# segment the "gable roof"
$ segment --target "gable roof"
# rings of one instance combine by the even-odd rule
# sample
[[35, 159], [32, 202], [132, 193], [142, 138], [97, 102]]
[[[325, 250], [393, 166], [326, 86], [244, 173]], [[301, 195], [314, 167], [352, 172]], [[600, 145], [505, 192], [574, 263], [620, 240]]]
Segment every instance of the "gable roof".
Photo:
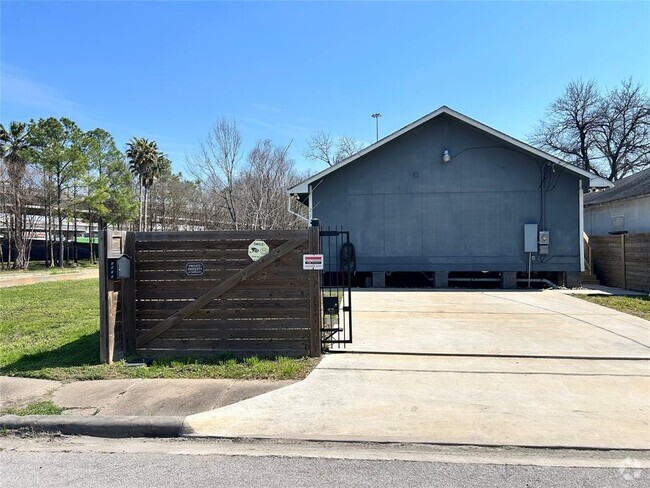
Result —
[[646, 196], [650, 196], [650, 168], [649, 168], [624, 178], [615, 182], [613, 187], [601, 191], [591, 192], [584, 195], [584, 205], [589, 206], [603, 204], [609, 202]]
[[612, 183], [607, 180], [559, 159], [547, 153], [505, 134], [460, 113], [446, 106], [442, 106], [436, 110], [385, 137], [348, 158], [334, 165], [299, 183], [288, 190], [290, 195], [309, 194], [309, 185], [353, 162], [372, 151], [395, 139], [409, 131], [443, 114], [450, 116], [493, 136], [532, 155], [554, 163], [581, 177], [589, 179], [591, 187], [601, 188], [606, 187], [611, 187]]

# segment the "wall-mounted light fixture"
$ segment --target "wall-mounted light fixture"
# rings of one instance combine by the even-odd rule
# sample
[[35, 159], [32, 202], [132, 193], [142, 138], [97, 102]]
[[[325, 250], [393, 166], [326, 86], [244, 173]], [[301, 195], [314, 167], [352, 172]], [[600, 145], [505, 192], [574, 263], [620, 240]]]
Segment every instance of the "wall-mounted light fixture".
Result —
[[448, 150], [445, 149], [443, 152], [442, 157], [443, 162], [448, 163], [451, 159], [451, 157]]

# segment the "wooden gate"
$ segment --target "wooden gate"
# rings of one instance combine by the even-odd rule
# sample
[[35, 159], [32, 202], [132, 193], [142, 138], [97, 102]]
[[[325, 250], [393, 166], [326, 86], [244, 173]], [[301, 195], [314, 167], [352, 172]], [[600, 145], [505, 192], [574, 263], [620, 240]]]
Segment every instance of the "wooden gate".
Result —
[[123, 336], [132, 338], [132, 344], [125, 340], [125, 352], [151, 357], [203, 356], [230, 353], [240, 355], [246, 354], [300, 356], [320, 355], [319, 292], [319, 272], [302, 270], [302, 254], [318, 252], [318, 228], [308, 230], [272, 231], [166, 232], [127, 233], [124, 254], [131, 252], [133, 275], [122, 283], [122, 303], [132, 302], [132, 307], [122, 308]]

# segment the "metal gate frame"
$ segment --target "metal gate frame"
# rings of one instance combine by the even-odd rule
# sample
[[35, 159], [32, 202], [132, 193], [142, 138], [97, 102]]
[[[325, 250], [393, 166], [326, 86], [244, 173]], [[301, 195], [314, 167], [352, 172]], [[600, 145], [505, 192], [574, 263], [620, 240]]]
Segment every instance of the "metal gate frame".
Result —
[[320, 230], [319, 235], [321, 252], [324, 256], [325, 264], [323, 268], [321, 279], [321, 293], [322, 307], [321, 322], [322, 350], [329, 350], [333, 346], [339, 345], [343, 347], [352, 342], [352, 304], [351, 285], [354, 270], [349, 266], [344, 266], [341, 257], [341, 250], [345, 244], [350, 245], [349, 231], [337, 227], [333, 229], [328, 226], [327, 230]]

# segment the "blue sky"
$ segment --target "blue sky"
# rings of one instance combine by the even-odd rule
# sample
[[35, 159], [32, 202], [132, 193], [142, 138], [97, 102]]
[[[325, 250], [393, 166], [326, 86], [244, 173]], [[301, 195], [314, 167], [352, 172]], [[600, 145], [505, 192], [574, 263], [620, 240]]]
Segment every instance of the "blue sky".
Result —
[[383, 3], [87, 2], [1, 2], [0, 70], [1, 80], [0, 122], [52, 116], [73, 118], [85, 131], [100, 126], [113, 134], [121, 149], [131, 136], [152, 137], [172, 159], [175, 171], [184, 170], [184, 155], [193, 150], [219, 116], [238, 120], [247, 150], [259, 139], [268, 138], [281, 145], [292, 143], [290, 152], [300, 169], [323, 169], [305, 161], [303, 154], [307, 138], [316, 128], [370, 142], [374, 140], [375, 128], [371, 113], [381, 111], [380, 135], [386, 135], [444, 104], [520, 139], [525, 139], [552, 99], [560, 95], [566, 82], [574, 78], [593, 78], [608, 87], [629, 76], [650, 88], [650, 2], [502, 3]]

